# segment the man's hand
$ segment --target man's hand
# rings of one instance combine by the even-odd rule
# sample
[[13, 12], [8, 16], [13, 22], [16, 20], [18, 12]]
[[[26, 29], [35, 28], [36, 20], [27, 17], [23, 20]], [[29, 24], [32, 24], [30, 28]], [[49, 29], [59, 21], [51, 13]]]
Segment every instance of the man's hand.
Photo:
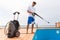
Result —
[[35, 16], [35, 13], [32, 13], [33, 16]]

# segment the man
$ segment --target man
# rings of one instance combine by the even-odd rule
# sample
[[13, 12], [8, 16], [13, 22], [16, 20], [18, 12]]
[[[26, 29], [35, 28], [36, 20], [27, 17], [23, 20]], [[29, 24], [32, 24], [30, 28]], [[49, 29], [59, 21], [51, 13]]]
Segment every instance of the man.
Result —
[[33, 1], [32, 6], [29, 6], [27, 12], [29, 13], [28, 20], [27, 31], [26, 33], [28, 33], [28, 29], [30, 24], [32, 24], [32, 28], [31, 33], [33, 33], [33, 31], [34, 23], [35, 19], [33, 14], [35, 13], [35, 8], [34, 7], [36, 4], [36, 2], [34, 2]]

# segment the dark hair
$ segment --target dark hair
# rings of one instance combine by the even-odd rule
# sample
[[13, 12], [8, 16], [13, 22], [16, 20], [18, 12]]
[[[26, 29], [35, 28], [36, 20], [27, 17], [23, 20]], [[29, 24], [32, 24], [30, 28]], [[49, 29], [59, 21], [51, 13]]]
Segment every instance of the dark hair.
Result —
[[35, 4], [37, 3], [33, 1], [34, 5]]

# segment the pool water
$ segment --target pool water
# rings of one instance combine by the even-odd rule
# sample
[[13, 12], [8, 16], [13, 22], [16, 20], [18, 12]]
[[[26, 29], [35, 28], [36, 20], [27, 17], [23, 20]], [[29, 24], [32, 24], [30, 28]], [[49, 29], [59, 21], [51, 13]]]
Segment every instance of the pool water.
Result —
[[37, 29], [32, 40], [60, 40], [60, 29]]

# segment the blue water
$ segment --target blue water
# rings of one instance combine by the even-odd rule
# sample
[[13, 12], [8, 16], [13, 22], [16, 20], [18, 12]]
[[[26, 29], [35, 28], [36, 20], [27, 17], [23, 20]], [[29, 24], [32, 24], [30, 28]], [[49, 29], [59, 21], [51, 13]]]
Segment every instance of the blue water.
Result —
[[60, 40], [60, 29], [37, 29], [32, 40]]

